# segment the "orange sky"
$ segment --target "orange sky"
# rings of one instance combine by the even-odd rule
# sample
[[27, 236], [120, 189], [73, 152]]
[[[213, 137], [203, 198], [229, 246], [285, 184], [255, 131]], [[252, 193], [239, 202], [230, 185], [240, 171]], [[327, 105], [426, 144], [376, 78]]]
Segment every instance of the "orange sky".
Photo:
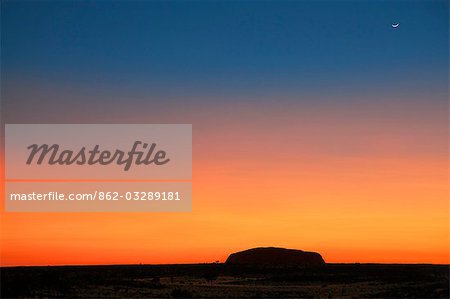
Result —
[[[324, 106], [288, 104], [284, 106], [267, 103], [256, 110], [250, 105], [236, 111], [232, 105], [203, 107], [201, 112], [188, 111], [177, 123], [193, 123], [193, 211], [189, 213], [11, 213], [1, 212], [1, 265], [117, 264], [122, 263], [184, 263], [224, 261], [229, 253], [257, 246], [278, 246], [320, 252], [327, 262], [440, 263], [449, 263], [448, 173], [447, 138], [448, 131], [446, 113], [441, 107], [412, 103], [406, 108], [399, 104], [389, 107], [371, 104], [333, 105]], [[167, 116], [153, 121], [163, 123], [171, 118]], [[135, 115], [135, 119], [145, 119]]]
[[[224, 261], [229, 253], [258, 246], [277, 246], [319, 252], [327, 262], [449, 263], [449, 1], [280, 1], [157, 1], [38, 1], [1, 1], [1, 135], [6, 124], [192, 124], [193, 156], [192, 213], [5, 213], [3, 187], [0, 197], [0, 265], [122, 264], [129, 263], [198, 263]], [[4, 148], [0, 146], [0, 162], [3, 170]], [[63, 176], [55, 170], [55, 179]]]

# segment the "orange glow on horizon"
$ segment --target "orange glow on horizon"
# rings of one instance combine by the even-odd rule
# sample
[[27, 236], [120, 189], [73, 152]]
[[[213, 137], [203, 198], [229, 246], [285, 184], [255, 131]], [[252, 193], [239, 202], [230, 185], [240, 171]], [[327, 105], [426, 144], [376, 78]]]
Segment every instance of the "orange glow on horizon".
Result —
[[[425, 131], [416, 130], [417, 114], [406, 115], [401, 120], [378, 111], [384, 118], [383, 123], [373, 115], [368, 119], [353, 117], [353, 112], [342, 110], [322, 113], [320, 119], [302, 112], [302, 119], [281, 110], [270, 118], [251, 111], [240, 111], [235, 124], [226, 123], [227, 116], [218, 117], [214, 125], [194, 124], [193, 193], [193, 212], [187, 213], [4, 213], [4, 192], [1, 193], [1, 265], [128, 264], [204, 263], [224, 260], [232, 252], [260, 246], [275, 246], [320, 252], [327, 262], [416, 263], [449, 264], [448, 159], [446, 140], [447, 129], [442, 129], [443, 121], [430, 120]], [[277, 119], [281, 120], [276, 125], [270, 126]], [[4, 170], [2, 153], [1, 165]]]

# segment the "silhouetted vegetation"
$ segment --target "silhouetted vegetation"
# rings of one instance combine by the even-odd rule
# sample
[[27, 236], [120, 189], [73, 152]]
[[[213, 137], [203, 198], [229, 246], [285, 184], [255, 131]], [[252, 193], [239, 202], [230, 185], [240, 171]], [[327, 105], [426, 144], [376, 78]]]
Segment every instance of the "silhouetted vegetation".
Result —
[[82, 297], [159, 298], [215, 298], [219, 297], [238, 298], [325, 298], [330, 297], [365, 298], [448, 298], [449, 290], [449, 265], [392, 265], [370, 264], [327, 264], [320, 266], [285, 266], [273, 267], [250, 265], [231, 265], [214, 263], [212, 264], [177, 265], [144, 265], [86, 266], [36, 267], [21, 267], [1, 268], [1, 298], [25, 298], [36, 297], [59, 298]]
[[186, 289], [174, 288], [171, 294], [173, 298], [192, 298], [193, 296], [193, 294], [188, 290]]

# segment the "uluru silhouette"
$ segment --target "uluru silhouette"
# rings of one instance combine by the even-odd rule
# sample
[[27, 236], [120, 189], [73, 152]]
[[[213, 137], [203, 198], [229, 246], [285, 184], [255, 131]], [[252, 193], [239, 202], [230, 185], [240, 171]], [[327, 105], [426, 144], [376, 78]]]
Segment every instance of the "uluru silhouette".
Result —
[[320, 254], [315, 252], [306, 252], [301, 250], [271, 247], [258, 247], [230, 254], [226, 261], [226, 264], [230, 264], [241, 265], [245, 264], [250, 265], [297, 265], [302, 266], [323, 265], [325, 262]]

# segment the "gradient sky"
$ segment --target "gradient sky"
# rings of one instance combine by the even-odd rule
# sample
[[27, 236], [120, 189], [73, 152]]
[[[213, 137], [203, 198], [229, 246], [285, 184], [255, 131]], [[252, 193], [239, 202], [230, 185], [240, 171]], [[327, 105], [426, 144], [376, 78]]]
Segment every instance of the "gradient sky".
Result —
[[[137, 2], [1, 1], [1, 69], [2, 123], [193, 123], [193, 213], [1, 213], [1, 265], [210, 262], [224, 259], [231, 252], [257, 246], [279, 246], [317, 251], [329, 262], [380, 262], [449, 263], [448, 170], [448, 20], [448, 1], [253, 1]], [[393, 29], [390, 24], [399, 22], [401, 27]]]

